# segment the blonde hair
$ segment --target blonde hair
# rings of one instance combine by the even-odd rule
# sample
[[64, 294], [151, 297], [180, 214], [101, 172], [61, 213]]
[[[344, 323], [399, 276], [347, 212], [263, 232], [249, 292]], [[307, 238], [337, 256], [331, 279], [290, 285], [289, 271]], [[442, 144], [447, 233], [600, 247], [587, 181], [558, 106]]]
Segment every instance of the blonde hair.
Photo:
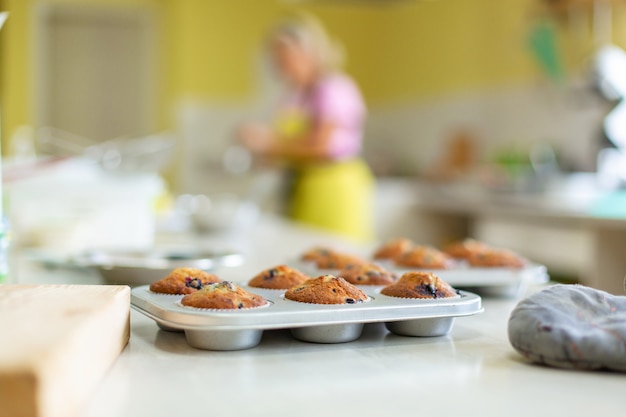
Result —
[[316, 58], [321, 71], [326, 72], [331, 72], [341, 69], [344, 63], [344, 56], [343, 49], [339, 43], [330, 37], [321, 22], [314, 16], [308, 13], [298, 12], [290, 15], [281, 20], [279, 24], [275, 26], [270, 35], [270, 41], [274, 41], [282, 39], [287, 39], [306, 49]]

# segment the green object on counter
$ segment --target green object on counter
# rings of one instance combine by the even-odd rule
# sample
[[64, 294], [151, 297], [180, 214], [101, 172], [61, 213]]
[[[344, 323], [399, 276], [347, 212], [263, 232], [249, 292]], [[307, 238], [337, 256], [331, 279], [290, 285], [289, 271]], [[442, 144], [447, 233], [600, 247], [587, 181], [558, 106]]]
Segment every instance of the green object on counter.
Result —
[[534, 57], [547, 75], [554, 81], [559, 82], [563, 80], [565, 75], [557, 44], [557, 35], [555, 26], [549, 21], [544, 19], [535, 23], [531, 29], [528, 40], [529, 46]]
[[511, 178], [515, 178], [526, 174], [531, 167], [529, 157], [527, 152], [520, 151], [512, 149], [513, 150], [506, 150], [498, 152], [493, 159], [496, 164], [504, 168]]
[[600, 198], [592, 204], [589, 210], [589, 215], [594, 217], [603, 218], [617, 218], [621, 219], [626, 218], [626, 190], [619, 190], [608, 193]]

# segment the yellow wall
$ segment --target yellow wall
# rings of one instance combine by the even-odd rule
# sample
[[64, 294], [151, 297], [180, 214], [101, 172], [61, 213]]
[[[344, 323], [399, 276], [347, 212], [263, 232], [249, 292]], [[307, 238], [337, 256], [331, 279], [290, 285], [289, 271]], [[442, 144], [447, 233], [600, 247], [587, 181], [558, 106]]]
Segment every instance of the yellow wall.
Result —
[[[325, 1], [302, 7], [320, 17], [332, 34], [343, 43], [348, 54], [347, 70], [358, 80], [369, 103], [377, 103], [498, 83], [523, 81], [536, 74], [536, 69], [524, 45], [528, 21], [524, 18], [529, 0], [443, 0], [434, 2], [401, 2], [379, 7], [370, 2], [339, 2]], [[216, 99], [237, 100], [249, 96], [254, 89], [253, 60], [258, 52], [263, 35], [281, 13], [290, 9], [285, 3], [274, 0], [181, 0], [175, 13], [178, 45], [175, 62], [179, 63], [176, 77], [179, 91], [189, 96], [208, 96]]]
[[374, 86], [370, 93], [375, 99], [392, 101], [416, 96], [433, 95], [497, 84], [525, 81], [535, 75], [535, 68], [524, 44], [528, 23], [524, 17], [529, 3], [525, 0], [447, 0], [438, 2], [418, 3], [410, 2], [387, 13], [384, 20], [386, 45], [381, 60], [385, 67], [382, 73], [393, 74]]
[[16, 0], [4, 0], [1, 5], [4, 10], [10, 10], [10, 15], [2, 30], [0, 30], [0, 65], [2, 66], [0, 74], [2, 78], [0, 83], [2, 119], [2, 150], [6, 149], [5, 145], [8, 135], [18, 126], [29, 123], [31, 114], [30, 109], [30, 97], [31, 93], [29, 78], [30, 61], [26, 45], [30, 44], [28, 29], [28, 17], [30, 13], [30, 3]]
[[[392, 2], [385, 6], [366, 1], [338, 2], [326, 0], [317, 3], [301, 2], [306, 8], [319, 16], [348, 52], [348, 70], [360, 84], [370, 105], [502, 85], [527, 82], [543, 76], [527, 47], [527, 36], [534, 9], [532, 0], [453, 0]], [[12, 12], [6, 26], [0, 33], [0, 91], [2, 95], [5, 139], [19, 124], [32, 123], [33, 111], [31, 84], [31, 22], [33, 9], [37, 3], [70, 3], [115, 6], [150, 7], [155, 11], [159, 22], [160, 90], [158, 94], [158, 111], [159, 129], [173, 126], [173, 109], [178, 99], [197, 98], [218, 101], [239, 102], [254, 96], [256, 77], [254, 73], [263, 36], [274, 21], [284, 12], [293, 9], [287, 1], [272, 0], [0, 0], [0, 7]], [[562, 51], [569, 68], [580, 64], [582, 47], [563, 29], [559, 32]], [[626, 45], [626, 26], [623, 12], [614, 25], [619, 44]]]
[[[174, 11], [176, 44], [178, 48], [175, 52], [174, 60], [176, 69], [177, 88], [183, 95], [208, 97], [225, 100], [237, 100], [248, 97], [255, 88], [255, 70], [264, 38], [274, 22], [291, 9], [282, 2], [274, 0], [183, 0], [175, 3]], [[376, 29], [380, 14], [374, 9], [351, 6], [311, 7], [322, 19], [332, 33], [344, 43], [350, 51], [348, 69], [365, 81], [374, 79], [372, 69], [376, 67], [376, 50], [378, 46]]]

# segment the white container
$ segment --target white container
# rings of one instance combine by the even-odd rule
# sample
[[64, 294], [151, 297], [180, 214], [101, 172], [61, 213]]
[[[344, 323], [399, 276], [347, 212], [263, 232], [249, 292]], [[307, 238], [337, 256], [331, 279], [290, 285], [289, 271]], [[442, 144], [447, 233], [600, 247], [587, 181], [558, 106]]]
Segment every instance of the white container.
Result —
[[164, 191], [164, 183], [158, 174], [145, 173], [129, 174], [113, 174], [104, 172], [95, 164], [86, 160], [77, 159], [64, 162], [36, 173], [31, 177], [10, 182], [5, 189], [8, 195], [9, 217], [16, 245], [50, 248], [58, 252], [78, 252], [93, 248], [146, 248], [153, 245], [155, 232], [155, 200]]

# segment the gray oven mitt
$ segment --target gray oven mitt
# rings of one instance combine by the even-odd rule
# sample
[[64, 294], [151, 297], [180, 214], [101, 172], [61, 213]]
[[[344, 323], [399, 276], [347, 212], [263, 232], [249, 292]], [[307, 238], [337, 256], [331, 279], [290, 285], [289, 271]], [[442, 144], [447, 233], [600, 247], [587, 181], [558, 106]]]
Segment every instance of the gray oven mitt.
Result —
[[508, 334], [510, 342], [517, 351], [534, 362], [562, 368], [593, 369], [608, 369], [626, 371], [626, 297], [612, 295], [608, 293], [579, 285], [553, 285], [520, 301], [511, 314], [508, 325]]

